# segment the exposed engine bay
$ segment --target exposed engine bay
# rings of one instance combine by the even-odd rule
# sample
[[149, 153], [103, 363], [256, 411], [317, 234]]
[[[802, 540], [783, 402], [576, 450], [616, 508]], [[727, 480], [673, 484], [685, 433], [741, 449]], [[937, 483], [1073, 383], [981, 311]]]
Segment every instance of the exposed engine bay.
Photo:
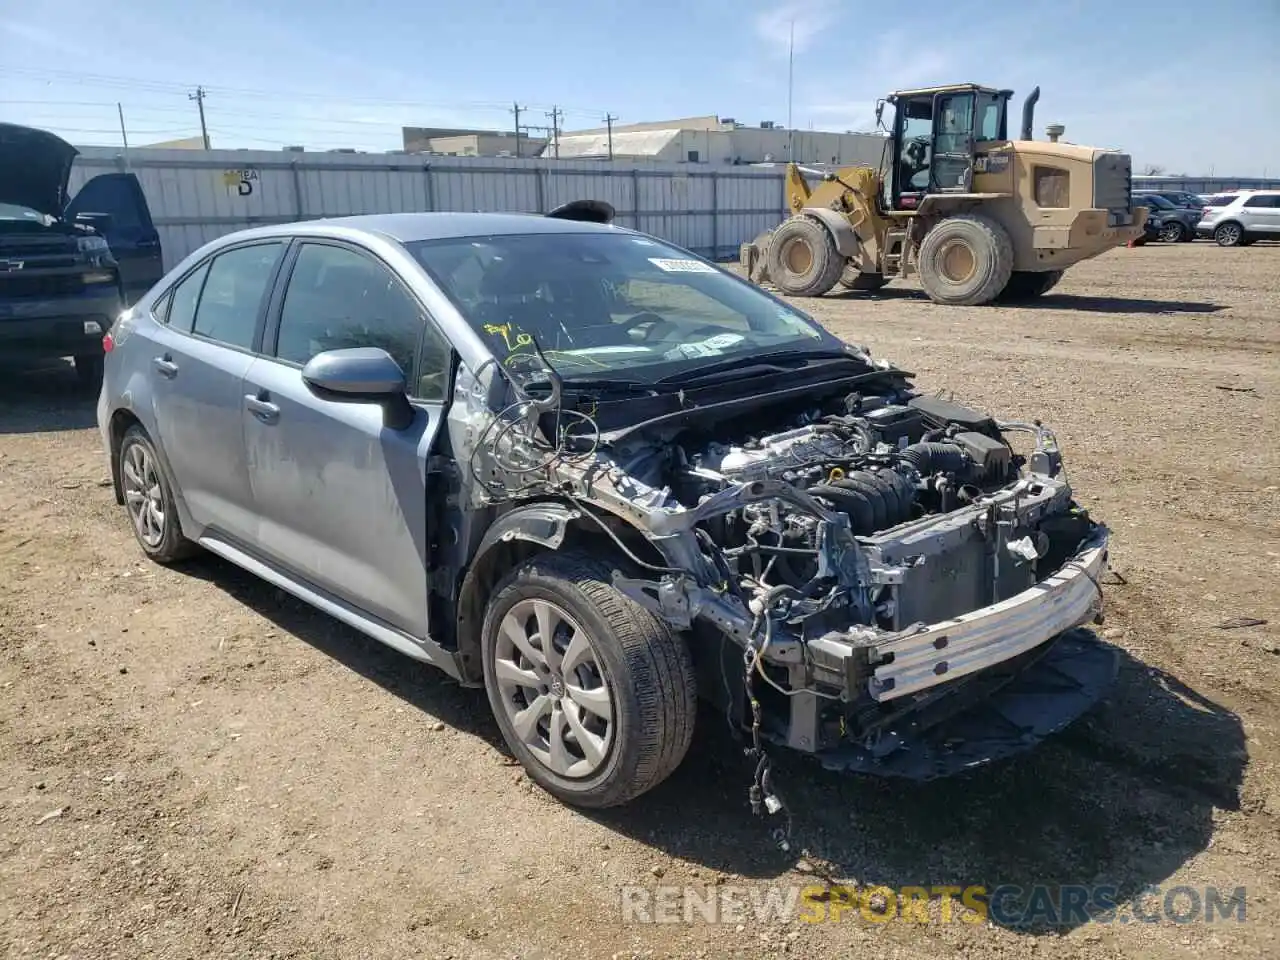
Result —
[[[757, 736], [818, 755], [833, 766], [928, 776], [975, 761], [960, 751], [950, 760], [913, 740], [978, 701], [993, 702], [998, 689], [1041, 665], [1065, 677], [1074, 669], [1052, 659], [1070, 648], [1062, 636], [1099, 616], [1108, 534], [1073, 499], [1053, 433], [1039, 423], [1004, 422], [946, 399], [917, 393], [906, 376], [882, 363], [854, 390], [794, 390], [774, 403], [722, 418], [667, 416], [636, 428], [585, 431], [571, 382], [473, 446], [473, 477], [481, 480], [489, 504], [536, 498], [540, 511], [563, 509], [563, 525], [606, 536], [632, 560], [615, 573], [615, 587], [690, 637], [702, 690]], [[1074, 680], [1081, 693], [1060, 724], [1051, 711], [1040, 711], [1024, 730], [1023, 740], [1063, 726], [1097, 697], [1096, 659]], [[528, 445], [519, 422], [561, 440]]]

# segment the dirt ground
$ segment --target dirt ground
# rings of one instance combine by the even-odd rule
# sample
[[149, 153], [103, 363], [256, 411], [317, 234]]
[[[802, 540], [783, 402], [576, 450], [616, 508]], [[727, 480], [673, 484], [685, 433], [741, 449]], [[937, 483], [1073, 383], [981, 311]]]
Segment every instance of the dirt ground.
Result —
[[[704, 714], [691, 756], [669, 782], [625, 809], [585, 816], [536, 791], [502, 750], [482, 692], [461, 689], [212, 557], [170, 570], [144, 563], [109, 489], [90, 399], [76, 396], [70, 369], [0, 376], [0, 954], [6, 957], [303, 957], [307, 958], [812, 957], [1131, 957], [1280, 957], [1280, 312], [1280, 244], [1228, 250], [1200, 243], [1119, 250], [1072, 270], [1053, 294], [1029, 308], [937, 308], [910, 287], [803, 303], [835, 331], [918, 373], [918, 382], [1014, 418], [1041, 417], [1058, 430], [1076, 492], [1115, 533], [1106, 636], [1125, 651], [1122, 673], [1106, 701], [1066, 732], [1015, 760], [927, 786], [836, 776], [799, 757], [778, 760], [777, 783], [793, 808], [795, 849], [785, 854], [745, 803], [749, 773], [719, 718]], [[855, 911], [837, 924], [747, 916], [739, 923], [622, 923], [622, 885], [712, 888], [753, 895], [817, 882], [817, 869], [869, 885], [1108, 884], [1123, 907], [1115, 923], [872, 923]], [[1246, 890], [1245, 921], [1120, 923], [1149, 884], [1148, 915], [1172, 886]], [[1224, 629], [1238, 616], [1268, 623]]]

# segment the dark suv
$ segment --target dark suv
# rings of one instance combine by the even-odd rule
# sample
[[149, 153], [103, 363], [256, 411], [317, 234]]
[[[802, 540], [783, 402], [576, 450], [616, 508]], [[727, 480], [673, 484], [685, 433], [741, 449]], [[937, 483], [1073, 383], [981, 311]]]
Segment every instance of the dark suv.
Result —
[[1203, 208], [1179, 206], [1159, 194], [1146, 193], [1133, 195], [1133, 204], [1146, 206], [1150, 212], [1150, 217], [1159, 217], [1161, 224], [1159, 231], [1159, 239], [1166, 242], [1183, 242], [1193, 240], [1196, 235], [1196, 228], [1201, 218]]
[[161, 247], [141, 187], [133, 173], [111, 173], [92, 178], [70, 202], [67, 187], [77, 149], [49, 132], [0, 122], [0, 355], [11, 358], [74, 357], [79, 376], [91, 387], [101, 381], [102, 337], [125, 306], [142, 296], [162, 274]]

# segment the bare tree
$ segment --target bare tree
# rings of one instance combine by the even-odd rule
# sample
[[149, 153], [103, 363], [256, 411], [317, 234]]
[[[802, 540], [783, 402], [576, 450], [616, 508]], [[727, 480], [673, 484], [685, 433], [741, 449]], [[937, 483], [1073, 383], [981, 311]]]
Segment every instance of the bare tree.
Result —
[[1147, 164], [1141, 170], [1139, 175], [1148, 176], [1160, 176], [1165, 174], [1166, 169], [1163, 165], [1153, 164]]

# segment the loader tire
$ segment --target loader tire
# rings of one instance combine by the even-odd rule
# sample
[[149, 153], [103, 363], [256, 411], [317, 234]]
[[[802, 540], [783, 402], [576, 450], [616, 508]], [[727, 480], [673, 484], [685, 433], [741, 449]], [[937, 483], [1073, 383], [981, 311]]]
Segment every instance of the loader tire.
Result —
[[1063, 274], [1063, 270], [1039, 272], [1014, 271], [998, 299], [1003, 303], [1027, 302], [1043, 295], [1056, 286]]
[[1007, 286], [1013, 271], [1014, 252], [1009, 235], [1000, 223], [980, 215], [956, 215], [943, 220], [926, 235], [919, 248], [918, 267], [922, 285], [927, 295], [935, 302], [948, 305], [977, 305], [991, 303]]
[[843, 270], [839, 281], [840, 285], [849, 290], [856, 291], [874, 292], [885, 286], [890, 281], [881, 274], [875, 273], [864, 273], [853, 262], [848, 262]]
[[768, 274], [773, 285], [782, 293], [793, 296], [814, 297], [824, 295], [834, 287], [841, 277], [846, 261], [836, 248], [834, 240], [824, 225], [813, 219], [801, 216], [788, 220], [775, 229], [766, 256]]

